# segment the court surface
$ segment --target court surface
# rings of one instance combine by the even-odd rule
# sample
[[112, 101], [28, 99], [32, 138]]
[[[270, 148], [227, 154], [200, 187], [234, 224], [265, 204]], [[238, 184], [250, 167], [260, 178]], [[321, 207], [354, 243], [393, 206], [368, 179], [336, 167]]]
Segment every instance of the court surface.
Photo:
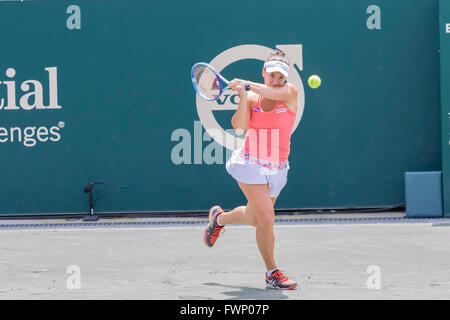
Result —
[[276, 245], [276, 259], [280, 268], [299, 283], [298, 291], [277, 291], [265, 289], [264, 275], [265, 269], [257, 248], [254, 228], [247, 226], [228, 226], [213, 248], [206, 248], [203, 242], [203, 232], [208, 220], [201, 218], [100, 219], [97, 224], [78, 221], [53, 220], [0, 220], [0, 272], [1, 276], [0, 299], [263, 299], [450, 299], [450, 219], [403, 219], [398, 213], [371, 215], [320, 216], [278, 217], [275, 227]]

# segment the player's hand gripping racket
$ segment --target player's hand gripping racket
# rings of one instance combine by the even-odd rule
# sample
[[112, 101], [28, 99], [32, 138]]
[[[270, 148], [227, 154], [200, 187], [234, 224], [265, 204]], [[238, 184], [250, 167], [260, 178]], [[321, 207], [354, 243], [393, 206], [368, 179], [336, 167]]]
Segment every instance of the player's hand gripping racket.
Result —
[[[228, 80], [227, 80], [212, 68], [209, 64], [201, 62], [202, 63], [197, 63], [192, 67], [191, 74], [193, 85], [197, 93], [204, 99], [211, 101], [218, 99], [228, 87]], [[250, 90], [250, 86], [245, 84], [245, 90], [248, 91]]]

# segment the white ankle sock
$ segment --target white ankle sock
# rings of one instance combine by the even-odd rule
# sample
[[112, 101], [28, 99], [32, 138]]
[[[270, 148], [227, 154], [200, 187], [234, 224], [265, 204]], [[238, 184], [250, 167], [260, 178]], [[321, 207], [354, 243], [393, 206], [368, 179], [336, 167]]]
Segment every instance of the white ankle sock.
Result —
[[220, 217], [220, 215], [218, 215], [216, 219], [217, 224], [221, 227], [225, 226], [221, 224], [219, 219]]
[[274, 268], [276, 269], [268, 270], [266, 273], [268, 277], [275, 271], [279, 269], [278, 268]]

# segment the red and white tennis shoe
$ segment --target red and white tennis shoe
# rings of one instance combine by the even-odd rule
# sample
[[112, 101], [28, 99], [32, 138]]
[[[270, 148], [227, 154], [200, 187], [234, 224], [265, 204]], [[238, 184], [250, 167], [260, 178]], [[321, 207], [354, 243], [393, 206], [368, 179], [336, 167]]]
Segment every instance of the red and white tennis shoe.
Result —
[[297, 288], [297, 283], [286, 276], [279, 270], [277, 269], [269, 276], [268, 277], [266, 273], [266, 280], [267, 288], [270, 289], [292, 290]]
[[222, 230], [224, 231], [224, 228], [219, 226], [217, 222], [217, 218], [220, 214], [224, 212], [220, 207], [221, 206], [215, 206], [210, 209], [209, 214], [209, 223], [206, 228], [204, 232], [204, 241], [206, 246], [211, 247], [214, 245]]

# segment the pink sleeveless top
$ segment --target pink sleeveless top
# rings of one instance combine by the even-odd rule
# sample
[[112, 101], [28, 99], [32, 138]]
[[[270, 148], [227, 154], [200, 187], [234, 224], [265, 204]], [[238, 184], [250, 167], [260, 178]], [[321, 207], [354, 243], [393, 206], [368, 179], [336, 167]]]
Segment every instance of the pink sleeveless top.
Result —
[[261, 108], [260, 103], [261, 97], [259, 97], [257, 102], [252, 109], [245, 139], [241, 152], [241, 156], [245, 159], [259, 164], [267, 168], [278, 170], [288, 167], [288, 158], [290, 151], [290, 140], [296, 117], [296, 114], [289, 109], [283, 102], [277, 101], [274, 109], [265, 113]]

